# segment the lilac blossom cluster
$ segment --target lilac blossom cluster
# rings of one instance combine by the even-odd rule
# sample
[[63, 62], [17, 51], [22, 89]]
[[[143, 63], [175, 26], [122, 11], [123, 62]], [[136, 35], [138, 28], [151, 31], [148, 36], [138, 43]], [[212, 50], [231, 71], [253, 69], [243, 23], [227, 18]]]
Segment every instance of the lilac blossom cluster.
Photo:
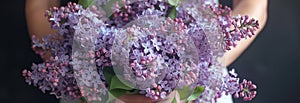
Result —
[[[117, 50], [113, 50], [115, 57], [119, 57], [123, 58], [116, 61], [117, 65], [118, 64], [126, 63], [121, 67], [124, 67], [124, 72], [121, 72], [121, 75], [126, 75], [125, 79], [136, 85], [134, 86], [138, 85], [142, 91], [140, 91], [146, 93], [146, 96], [152, 99], [156, 100], [160, 98], [164, 99], [165, 97], [178, 87], [189, 86], [193, 84], [193, 83], [198, 77], [200, 69], [197, 65], [198, 61], [198, 53], [195, 46], [190, 46], [192, 42], [190, 35], [185, 32], [187, 28], [182, 19], [168, 19], [164, 21], [158, 17], [149, 16], [139, 20], [133, 21], [133, 25], [123, 31], [126, 33], [121, 33], [121, 35], [116, 36], [116, 42], [114, 45], [116, 49], [126, 50], [128, 52], [128, 56], [121, 57], [123, 52]], [[153, 24], [153, 26], [145, 26], [149, 24]], [[151, 22], [156, 22], [161, 21], [156, 24]], [[128, 61], [130, 65], [128, 67]]]
[[[155, 13], [156, 15], [167, 16], [167, 12], [171, 6], [166, 2], [162, 2], [158, 0], [145, 0], [147, 1], [141, 0], [137, 0], [134, 2], [130, 2], [135, 0], [121, 0], [123, 1], [119, 2], [118, 1], [112, 5], [112, 8], [113, 14], [109, 17], [113, 19], [107, 21], [107, 24], [112, 25], [110, 26], [122, 27], [133, 20], [137, 19], [140, 15], [141, 16], [149, 14], [153, 14]], [[122, 7], [119, 5], [123, 5]]]
[[249, 101], [253, 99], [256, 95], [257, 92], [255, 91], [257, 87], [256, 86], [256, 85], [251, 82], [244, 79], [241, 83], [239, 83], [239, 79], [236, 74], [234, 69], [232, 69], [224, 78], [222, 88], [221, 86], [221, 91], [225, 92], [226, 95], [231, 94], [233, 94], [235, 98], [239, 98], [239, 97], [243, 98], [244, 101]]
[[[253, 36], [256, 29], [258, 29], [258, 22], [246, 16], [232, 17], [231, 10], [227, 7], [207, 5], [204, 0], [196, 0], [190, 3], [183, 2], [178, 6], [170, 5], [166, 0], [134, 0], [124, 0], [113, 4], [111, 11], [113, 11], [112, 15], [108, 16], [101, 7], [92, 6], [86, 9], [79, 5], [74, 3], [69, 3], [66, 7], [52, 8], [46, 13], [52, 28], [58, 31], [56, 34], [47, 35], [40, 40], [33, 35], [33, 50], [38, 54], [44, 57], [50, 52], [50, 58], [43, 63], [39, 64], [33, 64], [30, 70], [23, 70], [23, 75], [26, 79], [26, 82], [39, 88], [44, 92], [48, 91], [60, 98], [77, 98], [86, 97], [88, 101], [102, 101], [101, 96], [106, 95], [110, 86], [103, 73], [103, 68], [112, 66], [116, 75], [125, 79], [120, 80], [139, 90], [141, 93], [154, 100], [163, 99], [176, 89], [184, 87], [189, 87], [194, 88], [200, 86], [205, 88], [203, 94], [194, 102], [211, 102], [221, 97], [222, 92], [232, 95], [237, 98], [242, 97], [245, 101], [254, 99], [256, 92], [256, 86], [250, 81], [244, 80], [241, 84], [233, 70], [223, 77], [222, 73], [220, 69], [225, 67], [216, 60], [227, 50], [232, 46], [236, 46], [235, 42], [245, 38]], [[168, 17], [174, 7], [176, 11], [176, 15], [174, 19]]]
[[[84, 30], [83, 27], [90, 28], [100, 29], [101, 26], [99, 22], [98, 17], [96, 8], [93, 8], [85, 10], [81, 6], [74, 3], [69, 3], [68, 6], [59, 8], [54, 7], [47, 11], [46, 15], [49, 19], [50, 24], [51, 22], [51, 27], [58, 31], [56, 34], [51, 34], [47, 35], [40, 40], [35, 36], [32, 37], [33, 44], [32, 48], [39, 54], [43, 57], [47, 57], [46, 53], [50, 53], [50, 57], [44, 63], [38, 64], [33, 64], [30, 70], [23, 70], [23, 75], [26, 79], [26, 82], [40, 88], [43, 92], [48, 91], [52, 94], [59, 98], [74, 99], [83, 97], [87, 97], [87, 100], [100, 100], [100, 99], [97, 93], [104, 91], [105, 84], [103, 83], [104, 79], [101, 80], [102, 72], [94, 72], [90, 70], [86, 70], [80, 71], [74, 69], [78, 62], [72, 58], [77, 55], [72, 55], [72, 53], [76, 54], [73, 49], [73, 43], [81, 37], [84, 37], [84, 35], [76, 35], [75, 39], [74, 36], [80, 30]], [[91, 52], [88, 53], [92, 54], [84, 58], [95, 59], [91, 56], [96, 54], [99, 59], [102, 54], [103, 49]], [[104, 32], [98, 35], [109, 35], [109, 32]], [[85, 32], [83, 31], [78, 34], [89, 34], [92, 32]], [[84, 44], [84, 39], [80, 39], [78, 43]], [[88, 77], [93, 75], [95, 78]], [[83, 76], [82, 78], [78, 78], [79, 76]], [[85, 80], [79, 80], [77, 79], [84, 79]], [[85, 63], [80, 63], [80, 64], [87, 64]], [[97, 88], [101, 86], [101, 89]], [[79, 82], [86, 81], [83, 83]]]
[[225, 34], [224, 36], [224, 40], [226, 44], [226, 50], [231, 50], [231, 46], [235, 47], [236, 45], [236, 41], [240, 41], [242, 39], [247, 38], [245, 39], [250, 38], [255, 34], [254, 32], [258, 29], [259, 25], [258, 26], [258, 21], [252, 18], [252, 19], [247, 16], [248, 15], [242, 16], [232, 17], [231, 14], [232, 10], [228, 7], [227, 6], [223, 7], [222, 5], [218, 5], [217, 7], [212, 7], [214, 6], [210, 5], [207, 7], [210, 8], [214, 14], [214, 19], [215, 17], [218, 21], [223, 33]]

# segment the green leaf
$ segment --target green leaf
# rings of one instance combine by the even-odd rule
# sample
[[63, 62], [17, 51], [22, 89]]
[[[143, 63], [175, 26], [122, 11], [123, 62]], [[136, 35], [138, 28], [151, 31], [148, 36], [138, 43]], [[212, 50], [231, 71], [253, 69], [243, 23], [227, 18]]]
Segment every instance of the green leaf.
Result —
[[[104, 102], [100, 102], [103, 103], [112, 103], [112, 101], [118, 98], [126, 93], [126, 90], [116, 89], [115, 90], [111, 90], [107, 92], [107, 95], [105, 95], [101, 96], [101, 99], [103, 100], [100, 100]], [[95, 102], [98, 103], [100, 103], [99, 101]]]
[[79, 4], [83, 6], [84, 9], [85, 7], [85, 9], [91, 6], [94, 2], [94, 0], [79, 0], [78, 3]]
[[122, 96], [123, 95], [127, 94], [128, 92], [128, 90], [120, 89], [112, 89], [114, 90], [109, 90], [109, 91], [112, 95], [113, 96], [115, 97], [113, 98], [118, 98]]
[[115, 74], [114, 71], [112, 67], [105, 67], [103, 68], [103, 72], [105, 79], [106, 82], [109, 86], [111, 83], [112, 77], [116, 75]]
[[[108, 93], [108, 97], [106, 101], [106, 103], [112, 103], [110, 102], [117, 98], [115, 95], [119, 93], [115, 92], [113, 92], [109, 91]], [[113, 95], [113, 93], [114, 93], [114, 94]]]
[[193, 92], [192, 95], [191, 95], [187, 98], [187, 102], [188, 102], [198, 99], [196, 98], [200, 98], [199, 97], [202, 93], [204, 90], [205, 89], [201, 86], [197, 87], [196, 87]]
[[115, 73], [112, 67], [105, 67], [103, 68], [103, 72], [105, 79], [105, 80], [109, 85], [110, 87], [108, 93], [108, 97], [106, 99], [106, 103], [111, 103], [111, 101], [117, 98], [118, 98], [123, 95], [128, 94], [137, 94], [138, 92], [138, 90], [135, 90], [124, 84], [116, 77], [118, 76], [115, 76]]
[[168, 17], [172, 18], [172, 19], [176, 18], [177, 14], [176, 7], [172, 7], [170, 13], [169, 11]]
[[117, 89], [131, 90], [134, 89], [125, 84], [121, 81], [119, 79], [117, 76], [113, 76], [111, 80], [110, 86], [110, 90]]
[[189, 89], [191, 88], [187, 86], [182, 87], [184, 88], [178, 89], [177, 88], [178, 94], [179, 92], [180, 98], [181, 100], [186, 99], [192, 94], [193, 90]]
[[168, 0], [168, 3], [173, 6], [178, 6], [179, 2], [179, 0]]
[[138, 94], [140, 90], [134, 89], [127, 91], [126, 94]]
[[113, 16], [113, 14], [112, 16], [113, 12], [111, 8], [111, 7], [115, 6], [116, 2], [118, 1], [120, 7], [123, 7], [123, 3], [122, 5], [121, 0], [109, 0], [103, 7], [104, 11], [106, 12], [106, 16], [108, 17]]
[[111, 101], [120, 97], [126, 94], [127, 94], [128, 91], [123, 89], [112, 89], [114, 90], [109, 90], [108, 93], [108, 97], [106, 101], [106, 103], [111, 103]]
[[173, 98], [172, 103], [177, 103], [177, 102], [176, 98]]

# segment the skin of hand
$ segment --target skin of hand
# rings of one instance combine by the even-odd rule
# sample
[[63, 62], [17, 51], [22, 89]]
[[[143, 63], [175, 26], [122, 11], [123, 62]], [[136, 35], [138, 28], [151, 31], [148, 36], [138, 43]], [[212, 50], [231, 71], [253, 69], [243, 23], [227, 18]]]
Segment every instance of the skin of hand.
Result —
[[[225, 60], [226, 66], [230, 65], [234, 60], [238, 58], [238, 56], [242, 54], [242, 53], [251, 43], [259, 33], [265, 25], [265, 24], [267, 20], [267, 10], [268, 0], [233, 0], [233, 7], [234, 7], [233, 11], [233, 15], [247, 15], [259, 21], [259, 28], [255, 33], [255, 34], [252, 38], [244, 40], [237, 42], [237, 46], [231, 50], [225, 53]], [[40, 40], [44, 35], [56, 33], [55, 32], [55, 30], [51, 29], [50, 25], [47, 19], [48, 18], [44, 16], [46, 10], [54, 6], [59, 6], [59, 0], [26, 0], [26, 9], [25, 7], [27, 26], [28, 24], [28, 30], [30, 35], [36, 35]], [[148, 98], [143, 95], [125, 95], [118, 98], [122, 101], [126, 103], [152, 103], [156, 102]]]
[[30, 36], [35, 35], [40, 39], [44, 36], [46, 35], [55, 33], [55, 30], [51, 29], [50, 24], [48, 21], [48, 19], [45, 15], [46, 10], [47, 10], [52, 7], [57, 6], [59, 6], [59, 0], [26, 0], [25, 9], [27, 25]]
[[[56, 32], [57, 31], [53, 30], [50, 26], [50, 22], [49, 24], [48, 19], [45, 15], [46, 10], [47, 10], [52, 7], [57, 6], [59, 6], [59, 0], [26, 0], [25, 7], [26, 20], [28, 31], [30, 35], [31, 36], [35, 35], [37, 38], [42, 39], [43, 36], [52, 34]], [[48, 60], [46, 59], [50, 58], [50, 52], [46, 52], [45, 56], [40, 57], [45, 60]]]

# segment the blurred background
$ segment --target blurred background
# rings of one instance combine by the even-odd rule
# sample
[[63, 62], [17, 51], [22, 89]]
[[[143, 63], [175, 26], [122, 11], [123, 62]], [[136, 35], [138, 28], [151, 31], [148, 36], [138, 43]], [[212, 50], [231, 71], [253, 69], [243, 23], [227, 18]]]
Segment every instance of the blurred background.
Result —
[[[300, 1], [294, 0], [269, 0], [269, 8], [268, 21], [266, 27], [248, 49], [229, 68], [235, 68], [241, 78], [246, 78], [256, 83], [259, 88], [257, 97], [249, 103], [300, 103], [300, 99], [297, 98], [300, 96], [300, 28], [300, 6], [299, 8]], [[21, 71], [25, 68], [29, 68], [32, 62], [41, 62], [41, 58], [35, 54], [31, 49], [31, 44], [26, 25], [25, 16], [25, 0], [6, 0], [1, 2], [0, 11], [1, 19], [0, 54], [0, 103], [57, 103], [55, 96], [47, 94], [43, 94], [39, 89], [32, 86], [27, 85], [21, 75]], [[231, 5], [230, 0], [222, 0], [221, 2], [229, 6]], [[241, 103], [241, 100], [235, 100], [237, 103]]]

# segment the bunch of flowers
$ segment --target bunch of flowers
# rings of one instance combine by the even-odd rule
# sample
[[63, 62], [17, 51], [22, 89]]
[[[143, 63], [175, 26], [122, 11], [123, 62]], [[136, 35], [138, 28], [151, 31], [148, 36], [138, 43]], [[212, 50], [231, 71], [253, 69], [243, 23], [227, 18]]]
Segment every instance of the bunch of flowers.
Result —
[[[172, 92], [177, 91], [180, 95], [180, 100], [200, 102], [214, 102], [222, 96], [223, 91], [228, 95], [233, 95], [237, 98], [242, 97], [245, 101], [252, 100], [256, 94], [256, 86], [250, 81], [244, 80], [240, 83], [236, 73], [232, 70], [227, 74], [222, 73], [222, 69], [226, 68], [224, 64], [220, 59], [224, 59], [223, 54], [231, 48], [236, 46], [235, 42], [245, 38], [250, 38], [258, 27], [258, 22], [246, 16], [232, 17], [230, 8], [208, 3], [208, 0], [127, 0], [80, 0], [79, 4], [71, 3], [64, 7], [55, 7], [51, 8], [45, 13], [53, 29], [57, 30], [56, 34], [47, 35], [40, 40], [34, 36], [32, 38], [34, 51], [44, 57], [49, 52], [51, 57], [40, 64], [33, 64], [30, 70], [23, 70], [23, 75], [26, 79], [26, 82], [39, 88], [44, 92], [49, 92], [59, 98], [72, 99], [76, 99], [80, 98], [86, 101], [108, 102], [123, 95], [130, 94], [142, 94], [154, 100], [163, 99], [167, 98]], [[179, 101], [174, 98], [173, 102]]]

